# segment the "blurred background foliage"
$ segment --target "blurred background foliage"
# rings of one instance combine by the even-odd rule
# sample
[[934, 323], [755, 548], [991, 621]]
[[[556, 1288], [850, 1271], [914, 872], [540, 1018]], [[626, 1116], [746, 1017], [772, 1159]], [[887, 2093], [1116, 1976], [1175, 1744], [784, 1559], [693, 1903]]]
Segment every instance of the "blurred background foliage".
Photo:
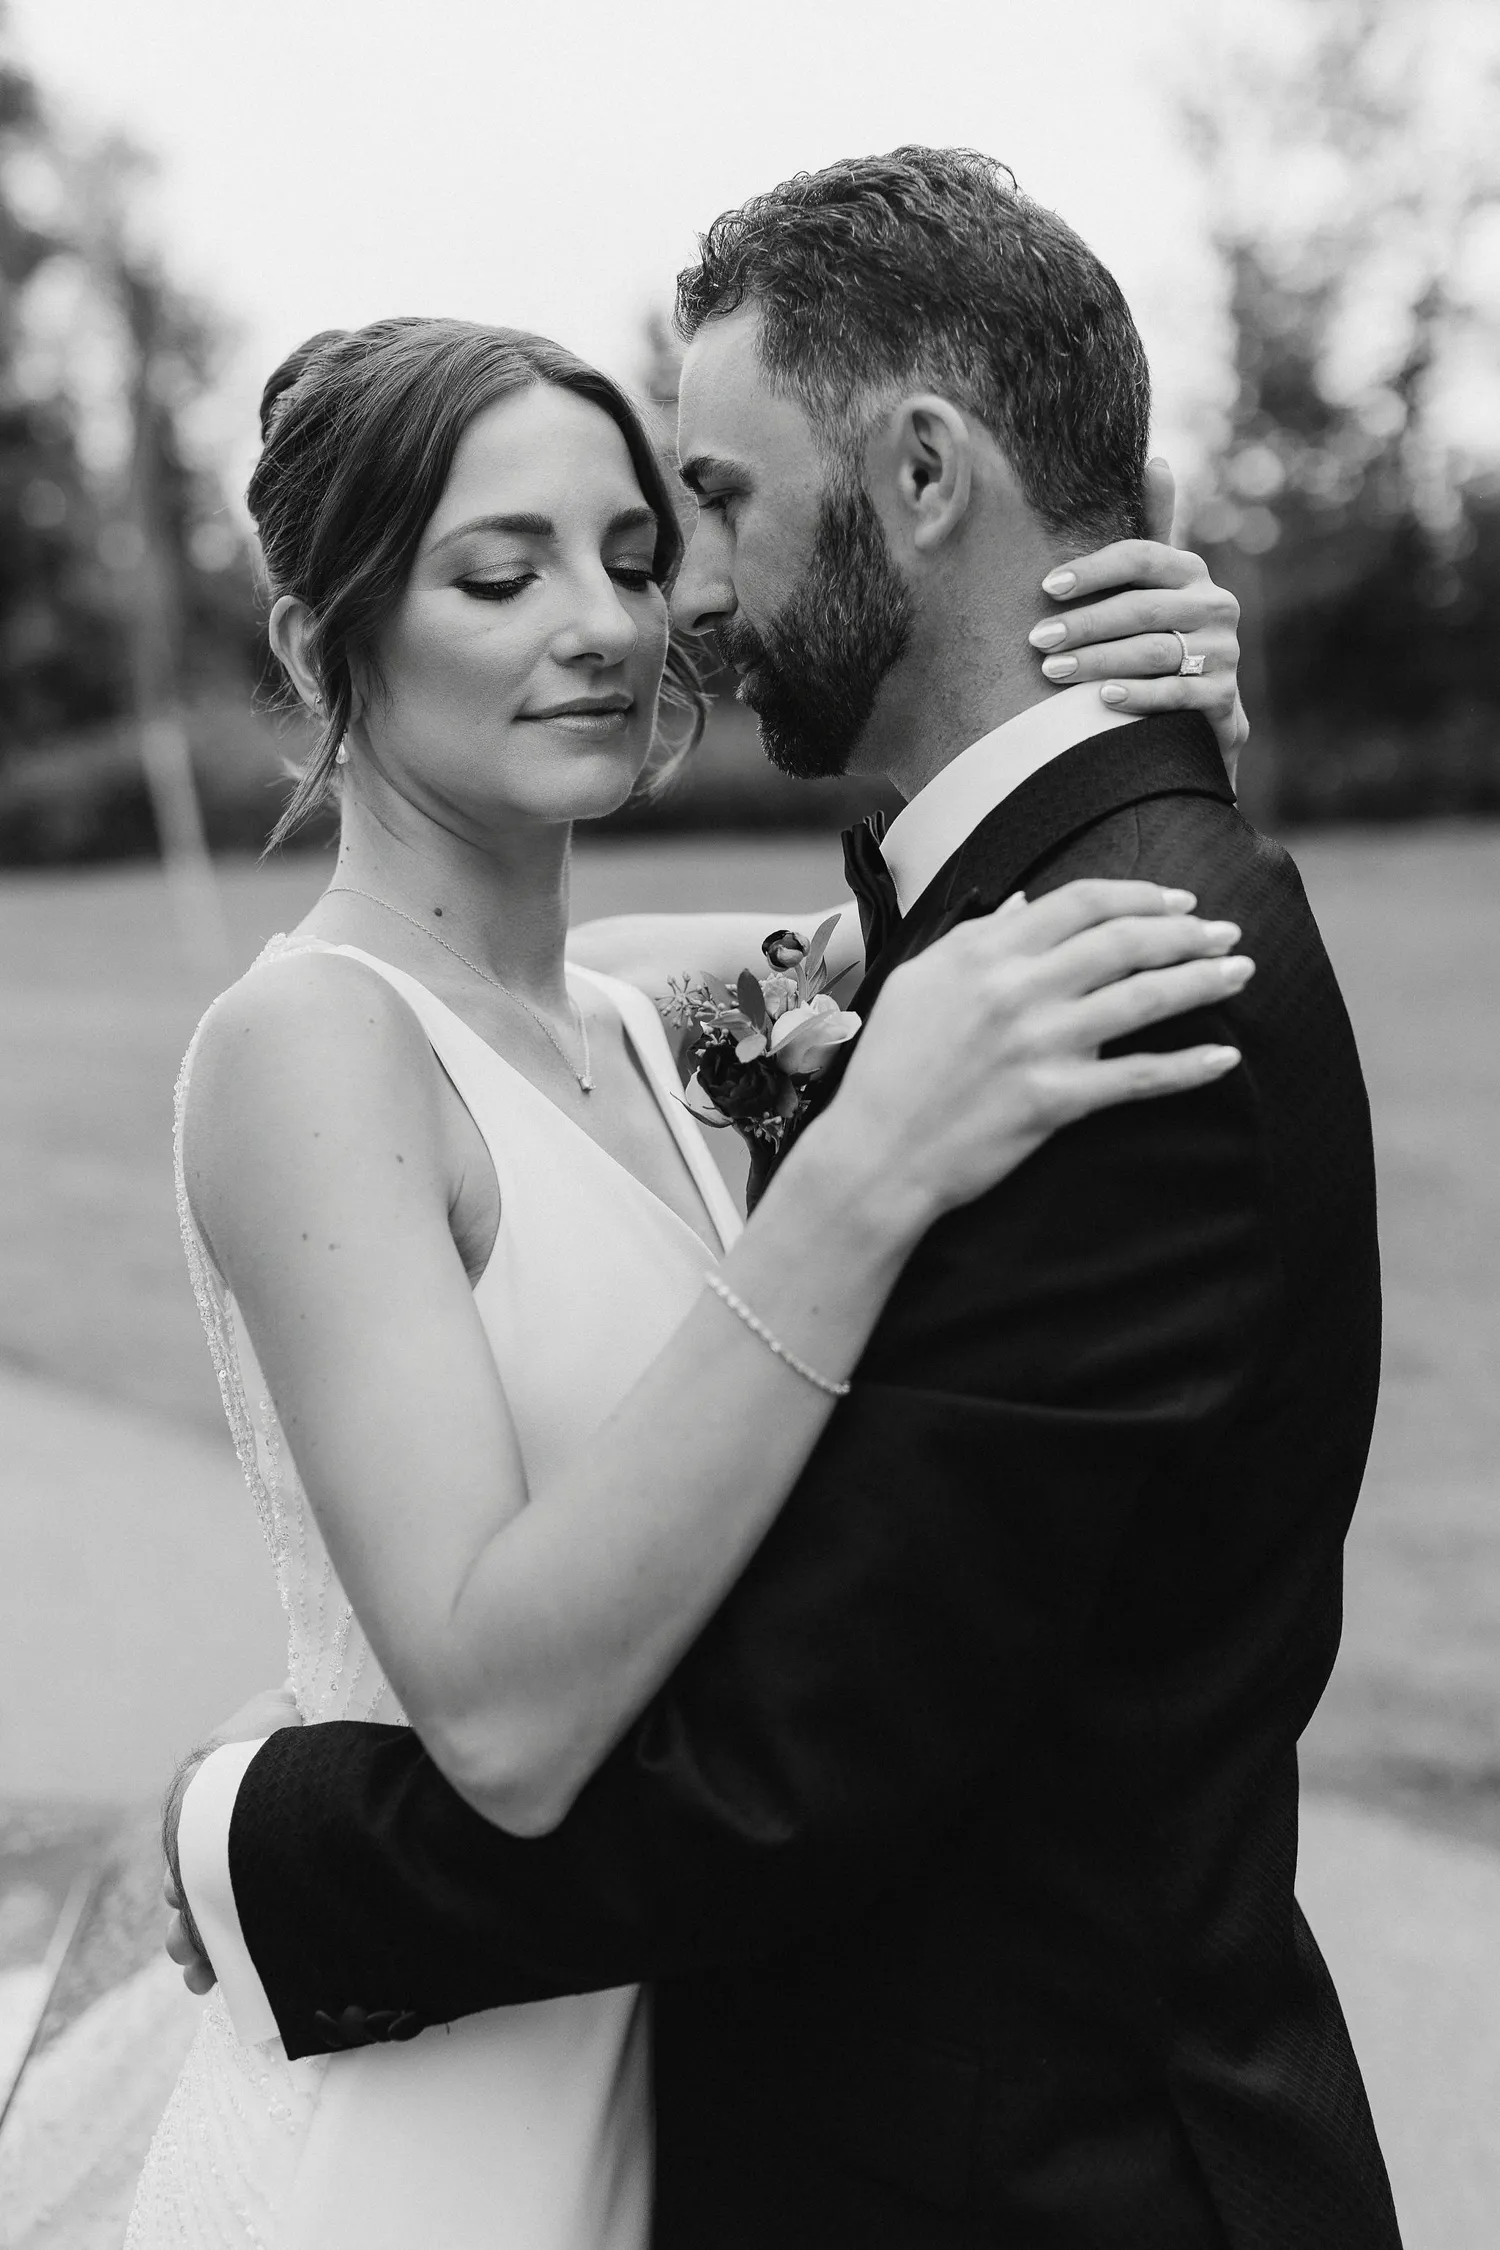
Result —
[[[1422, 14], [1399, 0], [1309, 0], [1294, 49], [1221, 53], [1185, 108], [1223, 277], [1227, 348], [1236, 378], [1195, 488], [1184, 495], [1183, 532], [1243, 601], [1246, 692], [1256, 736], [1242, 773], [1247, 806], [1264, 825], [1500, 811], [1500, 459], [1461, 454], [1445, 443], [1444, 389], [1494, 343], [1500, 159], [1492, 75], [1468, 67], [1460, 99], [1423, 47]], [[200, 825], [214, 849], [258, 849], [274, 817], [283, 762], [298, 746], [255, 709], [261, 612], [250, 540], [194, 427], [233, 337], [223, 315], [176, 286], [138, 219], [148, 161], [121, 141], [83, 142], [9, 50], [0, 17], [0, 865], [138, 857]], [[624, 828], [826, 826], [848, 816], [851, 792], [786, 784], [765, 766], [748, 715], [721, 693], [707, 742], [673, 790], [620, 816]], [[676, 386], [673, 339], [659, 315], [646, 324], [636, 378], [665, 421]]]
[[1454, 393], [1495, 364], [1500, 310], [1500, 83], [1493, 40], [1444, 46], [1425, 12], [1396, 0], [1311, 0], [1295, 46], [1272, 60], [1250, 41], [1225, 55], [1183, 112], [1208, 195], [1212, 236], [1224, 272], [1234, 387], [1209, 474], [1187, 510], [1190, 539], [1241, 598], [1244, 688], [1256, 735], [1244, 769], [1246, 792], [1266, 822], [1493, 813], [1500, 805], [1500, 443], [1484, 458], [1447, 439]]

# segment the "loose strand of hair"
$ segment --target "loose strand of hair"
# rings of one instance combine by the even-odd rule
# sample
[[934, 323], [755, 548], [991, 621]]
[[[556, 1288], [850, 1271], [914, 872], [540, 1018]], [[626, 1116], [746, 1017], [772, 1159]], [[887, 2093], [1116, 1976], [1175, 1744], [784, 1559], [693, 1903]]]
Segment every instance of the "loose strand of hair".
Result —
[[275, 824], [259, 857], [263, 860], [279, 849], [326, 805], [336, 790], [339, 751], [344, 741], [351, 713], [351, 698], [342, 684], [329, 709], [313, 752], [298, 773], [293, 792]]

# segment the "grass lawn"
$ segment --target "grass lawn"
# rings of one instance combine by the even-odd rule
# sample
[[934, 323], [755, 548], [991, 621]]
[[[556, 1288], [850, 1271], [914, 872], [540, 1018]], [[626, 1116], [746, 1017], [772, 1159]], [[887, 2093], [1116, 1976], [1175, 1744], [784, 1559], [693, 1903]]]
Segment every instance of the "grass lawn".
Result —
[[[1500, 829], [1425, 829], [1308, 838], [1296, 851], [1350, 1002], [1370, 1082], [1380, 1160], [1388, 1319], [1385, 1388], [1374, 1458], [1351, 1548], [1346, 1651], [1306, 1749], [1310, 1778], [1500, 1839], [1500, 1522], [1493, 1504], [1499, 1455], [1500, 1073], [1495, 963], [1500, 950]], [[295, 921], [321, 881], [321, 863], [303, 859], [269, 871], [231, 865], [222, 877], [232, 956], [223, 973], [184, 960], [157, 876], [145, 869], [4, 878], [0, 902], [0, 1360], [214, 1429], [220, 1412], [177, 1244], [170, 1175], [170, 1087], [199, 1011], [266, 935]], [[833, 841], [676, 840], [600, 845], [580, 853], [576, 889], [580, 917], [637, 906], [815, 903], [840, 887]]]

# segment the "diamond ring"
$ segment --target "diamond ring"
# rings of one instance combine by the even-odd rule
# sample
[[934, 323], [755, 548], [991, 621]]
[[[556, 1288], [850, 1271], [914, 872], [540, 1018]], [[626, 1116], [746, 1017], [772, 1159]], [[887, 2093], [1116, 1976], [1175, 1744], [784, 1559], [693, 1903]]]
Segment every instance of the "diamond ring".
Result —
[[1179, 676], [1198, 676], [1204, 674], [1205, 660], [1203, 655], [1190, 653], [1184, 633], [1176, 629], [1172, 629], [1180, 644], [1182, 655], [1179, 670]]

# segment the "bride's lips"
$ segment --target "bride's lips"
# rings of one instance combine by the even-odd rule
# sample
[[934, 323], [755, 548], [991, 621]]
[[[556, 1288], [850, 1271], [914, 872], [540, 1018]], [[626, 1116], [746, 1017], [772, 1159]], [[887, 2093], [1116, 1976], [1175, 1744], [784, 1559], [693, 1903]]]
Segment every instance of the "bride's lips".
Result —
[[528, 721], [563, 726], [572, 731], [599, 737], [623, 731], [634, 709], [634, 699], [624, 695], [610, 695], [596, 698], [576, 698], [542, 710], [523, 712], [517, 716]]

